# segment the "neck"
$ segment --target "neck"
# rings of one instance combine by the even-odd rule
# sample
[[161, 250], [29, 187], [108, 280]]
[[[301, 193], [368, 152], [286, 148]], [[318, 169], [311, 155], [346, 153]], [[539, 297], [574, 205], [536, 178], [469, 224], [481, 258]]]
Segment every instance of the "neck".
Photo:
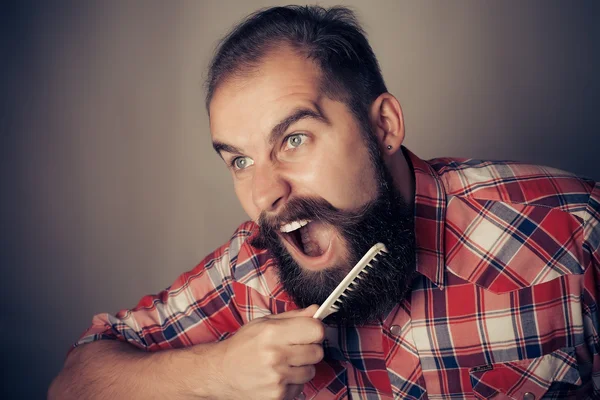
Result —
[[415, 191], [415, 180], [413, 168], [408, 158], [408, 155], [403, 152], [405, 151], [397, 151], [389, 160], [388, 168], [392, 175], [394, 185], [408, 205], [412, 208], [414, 205]]

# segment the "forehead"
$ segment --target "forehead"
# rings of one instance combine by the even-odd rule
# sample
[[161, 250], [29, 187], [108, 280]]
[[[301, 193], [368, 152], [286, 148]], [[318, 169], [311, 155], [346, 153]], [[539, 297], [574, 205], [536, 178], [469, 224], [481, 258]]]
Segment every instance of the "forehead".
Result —
[[313, 61], [286, 46], [272, 51], [264, 57], [259, 66], [248, 73], [228, 79], [220, 84], [216, 90], [209, 107], [211, 131], [213, 139], [224, 139], [243, 128], [246, 132], [269, 130], [277, 120], [293, 109], [302, 106], [308, 107], [319, 102], [321, 96], [320, 89], [320, 71]]

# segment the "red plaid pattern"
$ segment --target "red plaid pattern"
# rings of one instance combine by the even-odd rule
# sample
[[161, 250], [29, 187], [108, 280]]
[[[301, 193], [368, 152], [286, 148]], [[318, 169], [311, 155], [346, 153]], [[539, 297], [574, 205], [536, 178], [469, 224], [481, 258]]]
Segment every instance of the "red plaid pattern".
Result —
[[[539, 398], [600, 398], [600, 345], [597, 297], [600, 292], [600, 184], [554, 169], [511, 162], [496, 162], [444, 158], [424, 162], [408, 151], [416, 176], [415, 219], [418, 276], [411, 295], [377, 324], [359, 327], [326, 327], [325, 360], [317, 365], [317, 376], [303, 388], [306, 397], [316, 399], [413, 399], [522, 398], [527, 393]], [[134, 309], [121, 311], [115, 315], [99, 314], [75, 346], [99, 339], [120, 339], [150, 352], [225, 339], [251, 319], [296, 308], [278, 283], [274, 263], [267, 252], [250, 247], [247, 239], [257, 233], [257, 227], [251, 221], [240, 226], [228, 243], [205, 258], [196, 268], [180, 276], [171, 287], [158, 294], [144, 297]]]

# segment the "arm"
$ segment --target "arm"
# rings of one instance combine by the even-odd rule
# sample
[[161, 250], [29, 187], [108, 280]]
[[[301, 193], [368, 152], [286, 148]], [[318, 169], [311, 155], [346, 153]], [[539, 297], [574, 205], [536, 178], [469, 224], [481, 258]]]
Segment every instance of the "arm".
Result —
[[160, 396], [171, 398], [254, 398], [258, 399], [279, 398], [301, 392], [301, 385], [311, 379], [315, 364], [321, 360], [323, 351], [320, 343], [324, 335], [322, 323], [311, 318], [317, 308], [299, 310], [258, 318], [270, 313], [269, 299], [240, 283], [233, 284], [232, 267], [242, 265], [245, 272], [256, 263], [257, 258], [251, 248], [242, 246], [250, 226], [242, 225], [230, 243], [206, 257], [197, 267], [181, 276], [166, 290], [156, 295], [144, 297], [134, 309], [120, 311], [116, 316], [101, 314], [94, 317], [92, 325], [68, 356], [64, 369], [53, 383], [49, 393], [49, 398], [152, 398]]
[[582, 298], [584, 325], [584, 334], [589, 354], [585, 358], [585, 364], [592, 364], [579, 369], [589, 372], [591, 370], [592, 389], [590, 395], [594, 398], [600, 397], [600, 388], [597, 382], [600, 382], [600, 313], [598, 307], [598, 303], [600, 300], [600, 183], [596, 183], [594, 188], [591, 193], [587, 209], [588, 216], [585, 222], [584, 229], [584, 243], [583, 250], [589, 263], [589, 266], [585, 273], [584, 292]]
[[197, 345], [187, 348], [148, 353], [120, 341], [99, 341], [76, 348], [69, 356], [62, 371], [52, 384], [48, 395], [48, 399], [102, 399], [117, 398], [140, 399], [160, 397], [178, 399], [291, 399], [301, 392], [303, 385], [314, 377], [315, 371], [314, 365], [323, 358], [323, 350], [320, 344], [324, 337], [324, 329], [321, 322], [310, 317], [317, 311], [316, 305], [308, 308], [257, 319], [244, 326], [235, 336], [221, 342]]
[[188, 348], [151, 353], [142, 351], [129, 344], [114, 340], [102, 340], [75, 348], [69, 355], [61, 372], [51, 384], [48, 395], [48, 399], [102, 399], [117, 398], [142, 399], [158, 397], [178, 399], [193, 398], [210, 398], [211, 383], [216, 381], [216, 371], [214, 361], [214, 348], [216, 344], [204, 344]]

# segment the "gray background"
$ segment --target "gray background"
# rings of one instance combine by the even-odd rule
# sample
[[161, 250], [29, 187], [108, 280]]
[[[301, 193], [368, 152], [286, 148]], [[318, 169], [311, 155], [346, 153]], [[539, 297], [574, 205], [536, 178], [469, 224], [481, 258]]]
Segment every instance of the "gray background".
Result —
[[[2, 268], [0, 298], [0, 339], [4, 398], [43, 398], [50, 380], [58, 373], [70, 344], [86, 329], [95, 313], [132, 307], [144, 294], [158, 292], [224, 242], [245, 217], [234, 195], [228, 173], [211, 148], [201, 86], [214, 44], [239, 18], [260, 7], [279, 2], [221, 1], [125, 1], [29, 3], [2, 2], [0, 26], [0, 189], [0, 264]], [[357, 10], [381, 64], [389, 88], [403, 105], [407, 129], [406, 145], [420, 157], [453, 156], [521, 160], [553, 166], [600, 179], [596, 156], [600, 148], [598, 101], [599, 89], [599, 8], [594, 1], [417, 2], [405, 1], [346, 1]]]

